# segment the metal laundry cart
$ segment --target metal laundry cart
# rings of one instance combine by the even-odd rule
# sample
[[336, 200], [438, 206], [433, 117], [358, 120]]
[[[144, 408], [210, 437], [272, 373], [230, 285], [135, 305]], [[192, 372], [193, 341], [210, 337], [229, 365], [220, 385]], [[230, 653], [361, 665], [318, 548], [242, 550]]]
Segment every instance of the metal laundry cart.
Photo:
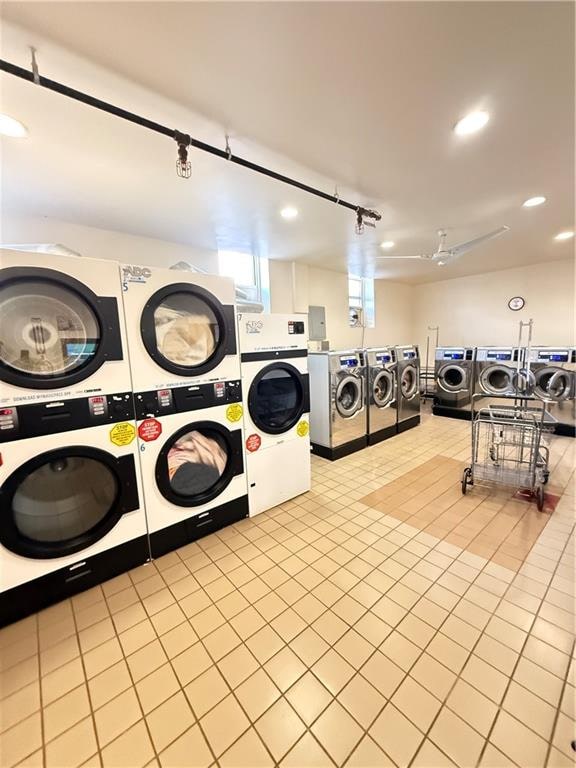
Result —
[[536, 497], [538, 509], [542, 511], [544, 503], [544, 488], [549, 476], [549, 438], [556, 421], [546, 410], [546, 402], [539, 402], [533, 397], [503, 396], [498, 398], [503, 404], [493, 404], [475, 411], [473, 402], [479, 398], [475, 395], [472, 400], [472, 453], [471, 464], [464, 469], [461, 483], [463, 495], [474, 483], [492, 483], [529, 490]]

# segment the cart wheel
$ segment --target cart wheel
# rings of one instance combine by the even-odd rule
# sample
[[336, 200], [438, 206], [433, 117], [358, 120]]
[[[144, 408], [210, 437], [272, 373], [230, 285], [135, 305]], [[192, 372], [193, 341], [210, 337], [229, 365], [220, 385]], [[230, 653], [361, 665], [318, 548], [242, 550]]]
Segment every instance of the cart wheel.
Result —
[[544, 490], [543, 485], [539, 485], [536, 491], [537, 510], [542, 511], [544, 507]]
[[547, 484], [549, 479], [550, 474], [549, 470], [545, 470], [543, 473], [543, 484]]
[[472, 474], [470, 467], [466, 467], [463, 472], [461, 484], [462, 490], [462, 494], [465, 495], [467, 491], [467, 486], [472, 484], [471, 476]]

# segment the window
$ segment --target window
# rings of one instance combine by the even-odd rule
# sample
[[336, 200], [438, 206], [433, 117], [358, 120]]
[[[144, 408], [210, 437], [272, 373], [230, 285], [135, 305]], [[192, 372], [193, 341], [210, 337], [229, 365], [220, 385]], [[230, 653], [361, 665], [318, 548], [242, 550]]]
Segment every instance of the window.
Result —
[[[362, 325], [366, 327], [375, 327], [375, 321], [374, 279], [370, 278], [362, 278], [349, 275], [348, 282], [349, 306], [351, 308], [349, 321], [351, 326], [355, 326]], [[358, 319], [358, 313], [352, 310], [361, 310], [361, 320]]]
[[237, 301], [243, 300], [263, 304], [264, 311], [270, 312], [270, 298], [268, 261], [267, 257], [260, 257], [250, 253], [231, 251], [218, 251], [219, 274], [233, 279], [237, 288]]

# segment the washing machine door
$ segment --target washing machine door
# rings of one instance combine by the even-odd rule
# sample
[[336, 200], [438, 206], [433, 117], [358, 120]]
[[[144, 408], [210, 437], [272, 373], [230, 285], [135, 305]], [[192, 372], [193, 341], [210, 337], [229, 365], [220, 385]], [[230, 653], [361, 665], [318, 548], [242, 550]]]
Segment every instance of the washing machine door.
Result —
[[199, 421], [189, 423], [171, 435], [160, 450], [156, 464], [155, 473], [158, 489], [167, 500], [179, 506], [187, 507], [202, 505], [219, 496], [235, 476], [243, 472], [242, 445], [241, 429], [231, 431], [223, 425], [212, 421]]
[[148, 354], [161, 368], [175, 374], [188, 377], [204, 374], [218, 365], [226, 355], [236, 353], [236, 343], [234, 307], [222, 304], [214, 295], [202, 287], [187, 283], [174, 283], [159, 290], [152, 295], [143, 309], [140, 325], [142, 341]]
[[513, 394], [513, 383], [515, 372], [512, 368], [502, 365], [489, 365], [479, 373], [478, 381], [482, 389], [485, 394], [494, 395]]
[[91, 375], [106, 361], [122, 359], [121, 341], [117, 300], [113, 297], [99, 297], [81, 282], [55, 270], [24, 268], [8, 268], [0, 271], [0, 379], [16, 386], [32, 389], [51, 389], [73, 385]]
[[385, 408], [395, 401], [395, 372], [385, 369], [381, 369], [376, 371], [372, 381], [372, 402], [379, 408]]
[[419, 379], [417, 367], [409, 363], [400, 373], [400, 387], [403, 398], [409, 400], [416, 396], [419, 390]]
[[266, 433], [271, 434], [281, 434], [288, 431], [297, 424], [303, 414], [309, 411], [309, 386], [307, 374], [302, 374], [291, 364], [284, 362], [277, 362], [266, 366], [259, 371], [252, 381], [248, 396], [248, 405], [250, 416], [256, 427]]
[[357, 376], [350, 374], [346, 374], [339, 379], [335, 391], [335, 404], [337, 412], [342, 418], [350, 418], [363, 408], [363, 393], [362, 380]]
[[437, 376], [437, 383], [440, 388], [449, 393], [457, 393], [469, 389], [468, 372], [462, 365], [451, 363], [441, 367], [438, 371]]
[[545, 367], [535, 372], [535, 385], [534, 392], [539, 398], [559, 402], [567, 400], [574, 396], [574, 375], [572, 372], [553, 367]]
[[134, 457], [132, 453], [118, 459], [105, 451], [84, 446], [71, 446], [43, 453], [26, 462], [8, 477], [0, 489], [0, 543], [16, 554], [35, 559], [57, 558], [83, 550], [106, 535], [116, 524], [122, 515], [139, 507]]

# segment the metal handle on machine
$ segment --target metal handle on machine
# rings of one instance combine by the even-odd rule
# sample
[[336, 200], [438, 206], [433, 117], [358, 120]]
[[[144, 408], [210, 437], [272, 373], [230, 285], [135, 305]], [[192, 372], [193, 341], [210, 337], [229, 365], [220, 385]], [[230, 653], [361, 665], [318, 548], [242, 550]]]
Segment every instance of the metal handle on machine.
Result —
[[570, 387], [567, 388], [565, 386], [561, 396], [553, 395], [554, 390], [555, 386], [559, 379], [567, 376], [566, 371], [562, 370], [558, 370], [551, 376], [546, 386], [546, 392], [550, 394], [552, 398], [558, 402], [570, 399], [571, 391], [570, 393]]

